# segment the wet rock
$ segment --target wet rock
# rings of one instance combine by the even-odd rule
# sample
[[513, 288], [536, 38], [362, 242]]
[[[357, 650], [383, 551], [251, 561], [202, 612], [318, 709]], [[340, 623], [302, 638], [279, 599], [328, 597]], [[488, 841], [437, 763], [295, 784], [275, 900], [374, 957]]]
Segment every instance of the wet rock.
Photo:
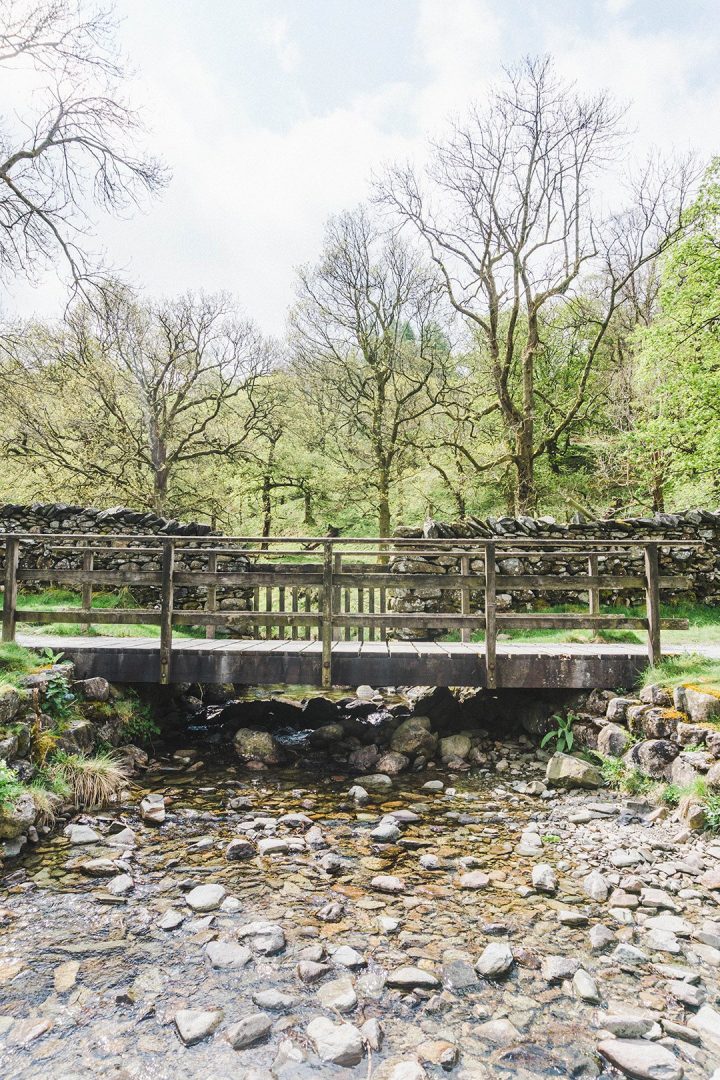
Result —
[[248, 948], [233, 941], [220, 939], [209, 943], [206, 947], [205, 952], [206, 957], [211, 967], [218, 969], [237, 968], [246, 966], [252, 958], [252, 953]]
[[267, 765], [279, 764], [282, 758], [280, 747], [272, 733], [266, 731], [256, 730], [249, 728], [241, 728], [235, 733], [234, 743], [235, 752], [242, 761], [257, 761]]
[[237, 1023], [228, 1028], [225, 1037], [234, 1050], [239, 1050], [258, 1042], [266, 1037], [271, 1030], [273, 1021], [271, 1017], [261, 1011], [244, 1017]]
[[64, 831], [64, 835], [68, 838], [71, 844], [93, 844], [98, 843], [101, 839], [101, 835], [94, 829], [89, 826], [75, 823], [67, 826]]
[[370, 797], [368, 791], [360, 785], [353, 785], [348, 792], [348, 796], [353, 799], [354, 802], [360, 805], [366, 804], [369, 800]]
[[663, 1046], [640, 1039], [607, 1039], [598, 1044], [598, 1052], [613, 1065], [626, 1075], [641, 1080], [682, 1080], [684, 1073], [683, 1067], [673, 1053]]
[[189, 1009], [178, 1011], [173, 1018], [179, 1035], [185, 1045], [193, 1045], [203, 1040], [215, 1032], [223, 1020], [223, 1011], [219, 1009]]
[[132, 891], [134, 887], [134, 883], [132, 877], [127, 874], [119, 874], [111, 879], [107, 885], [107, 889], [112, 895], [120, 897], [126, 895]]
[[406, 755], [393, 750], [386, 753], [377, 761], [377, 768], [379, 773], [385, 774], [391, 777], [399, 775], [409, 767], [410, 763], [410, 758]]
[[375, 828], [371, 830], [370, 835], [376, 843], [394, 843], [401, 835], [401, 831], [393, 821], [383, 821]]
[[78, 961], [67, 961], [56, 968], [54, 972], [54, 987], [57, 993], [63, 993], [72, 988], [75, 984], [81, 966]]
[[286, 943], [285, 934], [281, 926], [269, 922], [257, 921], [240, 927], [236, 932], [238, 939], [242, 940], [249, 939], [253, 949], [263, 955], [272, 956], [284, 950]]
[[329, 965], [311, 960], [301, 960], [297, 966], [297, 974], [301, 981], [306, 984], [310, 984], [319, 980], [329, 973], [331, 969]]
[[426, 970], [412, 966], [406, 966], [395, 970], [387, 975], [387, 986], [403, 990], [411, 990], [417, 988], [434, 989], [440, 986], [440, 982], [436, 976]]
[[384, 1035], [382, 1028], [378, 1020], [373, 1017], [365, 1022], [360, 1029], [365, 1044], [370, 1050], [379, 1051], [383, 1043]]
[[343, 1013], [352, 1011], [357, 1004], [357, 996], [351, 978], [345, 977], [325, 983], [317, 992], [318, 999], [325, 1008]]
[[459, 1059], [459, 1050], [455, 1044], [443, 1039], [420, 1043], [417, 1049], [418, 1059], [424, 1064], [439, 1066], [447, 1071], [451, 1070]]
[[379, 773], [375, 774], [365, 775], [357, 777], [358, 784], [354, 785], [352, 789], [354, 801], [362, 801], [357, 795], [364, 789], [374, 790], [377, 791], [388, 790], [392, 788], [392, 779], [386, 774]]
[[152, 793], [144, 797], [140, 804], [140, 813], [142, 820], [150, 824], [161, 825], [165, 820], [166, 814], [164, 796], [158, 793]]
[[184, 922], [185, 916], [179, 911], [173, 909], [169, 909], [155, 922], [158, 928], [165, 931], [171, 931], [176, 929]]
[[226, 894], [225, 888], [219, 884], [212, 883], [198, 886], [191, 890], [186, 897], [186, 901], [193, 911], [202, 913], [217, 910], [220, 906]]
[[477, 890], [486, 888], [490, 883], [490, 877], [482, 871], [476, 870], [461, 875], [458, 881], [459, 886], [463, 889]]
[[318, 1056], [322, 1062], [349, 1067], [355, 1066], [361, 1061], [364, 1051], [362, 1035], [359, 1029], [353, 1025], [345, 1023], [336, 1024], [324, 1017], [317, 1017], [308, 1024], [306, 1030]]
[[590, 1003], [599, 1003], [601, 999], [596, 981], [586, 972], [581, 968], [575, 972], [572, 982], [575, 995], [581, 1000]]
[[351, 768], [361, 772], [367, 773], [372, 771], [375, 767], [380, 757], [380, 752], [375, 744], [361, 747], [353, 751], [348, 758], [348, 763]]
[[394, 732], [391, 739], [391, 749], [400, 753], [411, 756], [421, 754], [428, 758], [433, 756], [437, 747], [438, 737], [431, 730], [431, 722], [429, 718], [415, 715], [402, 722]]
[[583, 760], [564, 753], [554, 753], [548, 762], [546, 773], [546, 782], [550, 787], [559, 788], [596, 788], [602, 786], [603, 780], [599, 770]]
[[345, 945], [341, 945], [332, 952], [332, 959], [335, 964], [351, 969], [355, 969], [367, 966], [367, 962], [364, 956], [352, 947]]
[[464, 990], [478, 985], [477, 973], [470, 962], [461, 958], [446, 961], [443, 965], [443, 982], [447, 990]]
[[488, 1021], [477, 1026], [475, 1032], [480, 1039], [490, 1042], [498, 1046], [508, 1046], [520, 1040], [520, 1033], [513, 1023], [507, 1019], [497, 1019]]
[[508, 944], [503, 942], [491, 942], [485, 948], [475, 964], [475, 970], [485, 978], [501, 978], [507, 975], [513, 966], [514, 958], [512, 950]]
[[28, 794], [22, 794], [12, 804], [4, 803], [0, 806], [0, 839], [7, 840], [15, 840], [21, 836], [26, 834], [33, 825], [36, 817], [36, 808], [32, 796]]
[[273, 988], [261, 990], [254, 993], [252, 998], [254, 1003], [262, 1009], [281, 1012], [294, 1007], [298, 1001], [297, 997]]

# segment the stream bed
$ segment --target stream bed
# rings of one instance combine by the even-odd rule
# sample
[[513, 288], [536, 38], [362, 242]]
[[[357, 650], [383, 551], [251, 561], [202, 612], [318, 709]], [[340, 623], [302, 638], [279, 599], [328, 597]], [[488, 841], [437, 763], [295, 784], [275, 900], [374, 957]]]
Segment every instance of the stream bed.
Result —
[[[508, 743], [502, 774], [481, 769], [458, 775], [441, 769], [397, 777], [384, 789], [348, 792], [359, 782], [319, 766], [314, 771], [273, 768], [254, 773], [220, 752], [201, 760], [198, 749], [180, 750], [154, 762], [118, 809], [79, 817], [69, 831], [42, 841], [7, 868], [0, 892], [0, 1074], [4, 1079], [227, 1080], [330, 1076], [401, 1080], [446, 1076], [467, 1080], [495, 1077], [720, 1077], [720, 1029], [713, 1031], [720, 992], [720, 892], [698, 883], [720, 860], [720, 841], [683, 833], [641, 803], [600, 792], [528, 793], [545, 768], [528, 745]], [[142, 820], [138, 806], [149, 792], [166, 798], [163, 824]], [[597, 1049], [622, 1042], [625, 1063]]]

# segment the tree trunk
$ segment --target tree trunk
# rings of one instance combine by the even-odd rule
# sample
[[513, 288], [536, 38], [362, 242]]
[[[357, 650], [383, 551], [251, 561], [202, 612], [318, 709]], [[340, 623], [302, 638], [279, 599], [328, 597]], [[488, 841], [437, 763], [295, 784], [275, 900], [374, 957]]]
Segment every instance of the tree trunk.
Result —
[[269, 537], [271, 533], [272, 521], [271, 482], [271, 477], [266, 474], [262, 480], [261, 502], [262, 510], [262, 537]]
[[165, 467], [160, 469], [156, 469], [153, 475], [153, 509], [155, 513], [161, 516], [165, 516], [167, 508], [168, 473]]
[[390, 500], [390, 489], [389, 474], [386, 467], [381, 466], [378, 475], [378, 490], [379, 494], [378, 509], [378, 537], [383, 538], [389, 537], [391, 525]]
[[656, 512], [664, 513], [665, 509], [664, 494], [664, 473], [662, 462], [661, 454], [657, 452], [653, 452], [652, 457], [652, 468], [651, 487], [652, 509]]
[[312, 527], [316, 527], [317, 523], [314, 516], [313, 505], [313, 496], [311, 491], [307, 488], [303, 489], [304, 511], [303, 524]]

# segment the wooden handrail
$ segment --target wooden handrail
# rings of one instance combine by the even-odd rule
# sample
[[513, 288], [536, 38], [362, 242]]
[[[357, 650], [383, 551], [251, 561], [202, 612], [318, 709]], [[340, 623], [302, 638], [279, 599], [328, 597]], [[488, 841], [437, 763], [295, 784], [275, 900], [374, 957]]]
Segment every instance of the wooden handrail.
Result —
[[[640, 539], [598, 541], [558, 539], [539, 541], [510, 538], [379, 540], [363, 538], [262, 538], [269, 549], [279, 544], [281, 551], [251, 549], [261, 538], [0, 533], [5, 550], [2, 639], [14, 641], [17, 623], [79, 622], [83, 625], [146, 623], [160, 625], [160, 679], [170, 682], [174, 626], [205, 626], [207, 638], [228, 624], [261, 632], [318, 635], [322, 650], [322, 686], [332, 686], [332, 637], [382, 638], [389, 632], [417, 638], [420, 631], [458, 630], [463, 641], [470, 642], [472, 630], [484, 630], [485, 683], [495, 688], [497, 635], [501, 629], [581, 628], [590, 629], [639, 629], [647, 632], [649, 661], [655, 665], [661, 657], [661, 629], [687, 627], [687, 620], [660, 618], [660, 591], [689, 589], [691, 582], [685, 575], [660, 575], [659, 551], [666, 548], [695, 546], [701, 542]], [[497, 592], [588, 593], [585, 613], [497, 611]], [[81, 607], [69, 609], [17, 610], [17, 586], [62, 582], [78, 588]], [[111, 610], [92, 608], [93, 591], [100, 587], [150, 590], [155, 605]], [[501, 573], [502, 561], [514, 554], [526, 560], [573, 557], [580, 560], [578, 573]], [[645, 593], [645, 617], [602, 614], [601, 594], [631, 590]], [[421, 590], [437, 593], [440, 611], [387, 609], [388, 594]], [[22, 558], [34, 546], [60, 552], [77, 564], [63, 568], [22, 566]], [[204, 610], [176, 607], [176, 589], [205, 590]], [[632, 559], [639, 572], [603, 573], [604, 560], [619, 554]], [[152, 556], [150, 568], [130, 570], [101, 565], [114, 555], [131, 564], [134, 558]], [[223, 588], [246, 594], [245, 605], [232, 610], [217, 595]], [[393, 558], [424, 558], [423, 573], [411, 565], [408, 574], [393, 568]], [[241, 560], [226, 570], [223, 558]], [[377, 560], [366, 564], [357, 561], [361, 555]], [[482, 595], [482, 608], [472, 605]]]

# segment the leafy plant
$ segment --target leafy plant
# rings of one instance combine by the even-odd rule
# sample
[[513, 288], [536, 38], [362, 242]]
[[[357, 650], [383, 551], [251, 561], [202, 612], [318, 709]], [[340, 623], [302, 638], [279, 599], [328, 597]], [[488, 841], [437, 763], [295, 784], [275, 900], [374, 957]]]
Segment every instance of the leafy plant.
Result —
[[707, 831], [716, 832], [720, 832], [720, 795], [715, 794], [708, 795], [705, 801], [705, 820]]
[[9, 767], [6, 761], [0, 759], [0, 809], [12, 807], [23, 792], [23, 786], [14, 770]]
[[43, 661], [47, 666], [54, 666], [59, 663], [60, 663], [65, 653], [60, 652], [56, 653], [50, 648], [45, 648], [40, 654]]
[[76, 711], [77, 696], [71, 691], [69, 683], [65, 676], [59, 675], [49, 680], [45, 691], [44, 711], [56, 721], [65, 722], [72, 718]]
[[682, 794], [682, 789], [676, 784], [672, 784], [665, 785], [660, 794], [661, 801], [667, 806], [674, 807], [678, 805]]
[[572, 728], [575, 721], [577, 719], [576, 714], [570, 712], [564, 716], [560, 714], [556, 714], [550, 719], [556, 723], [555, 728], [547, 732], [543, 738], [540, 745], [543, 748], [554, 739], [555, 741], [555, 747], [558, 752], [564, 752], [572, 750], [574, 742], [574, 734]]
[[161, 733], [160, 727], [153, 716], [150, 706], [135, 702], [131, 702], [132, 710], [128, 716], [123, 722], [121, 731], [123, 738], [141, 745], [151, 744]]

